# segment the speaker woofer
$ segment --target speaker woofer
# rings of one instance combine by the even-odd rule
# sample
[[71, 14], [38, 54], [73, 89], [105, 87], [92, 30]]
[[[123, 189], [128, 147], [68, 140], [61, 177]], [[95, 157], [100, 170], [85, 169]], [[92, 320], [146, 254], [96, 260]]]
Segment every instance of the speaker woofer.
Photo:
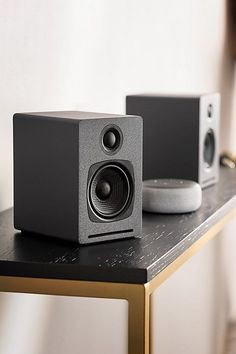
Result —
[[209, 129], [207, 133], [206, 134], [204, 142], [204, 159], [206, 167], [209, 168], [212, 166], [214, 160], [215, 152], [215, 140], [214, 133], [212, 129]]
[[113, 219], [122, 213], [126, 208], [128, 206], [132, 196], [132, 189], [131, 178], [128, 172], [122, 167], [115, 164], [110, 164], [102, 167], [96, 171], [91, 180], [89, 187], [89, 199], [90, 205], [96, 215], [104, 219]]

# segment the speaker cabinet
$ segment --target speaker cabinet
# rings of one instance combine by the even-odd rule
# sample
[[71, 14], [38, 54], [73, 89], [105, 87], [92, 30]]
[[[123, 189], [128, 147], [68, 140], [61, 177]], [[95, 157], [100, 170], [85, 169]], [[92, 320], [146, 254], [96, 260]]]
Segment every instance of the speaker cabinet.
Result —
[[84, 112], [70, 112], [16, 113], [13, 120], [14, 132], [14, 224], [16, 229], [46, 235], [77, 242], [82, 244], [138, 236], [141, 231], [142, 209], [142, 117], [123, 116]]
[[218, 155], [219, 131], [220, 97], [216, 92], [214, 94], [194, 96], [172, 96], [138, 95], [128, 96], [126, 100], [126, 108], [127, 114], [136, 114], [143, 117], [144, 131], [144, 179], [163, 178], [178, 178], [194, 180], [199, 183], [203, 188], [213, 184], [218, 181], [219, 167]]

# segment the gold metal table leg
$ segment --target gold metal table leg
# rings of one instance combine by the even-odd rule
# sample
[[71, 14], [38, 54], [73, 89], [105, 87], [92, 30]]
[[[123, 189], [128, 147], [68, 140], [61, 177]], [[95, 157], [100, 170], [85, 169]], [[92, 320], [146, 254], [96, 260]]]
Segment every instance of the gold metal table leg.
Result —
[[149, 285], [119, 283], [95, 282], [68, 280], [46, 279], [33, 278], [13, 277], [0, 276], [0, 291], [3, 292], [28, 293], [52, 295], [87, 297], [121, 299], [128, 300], [128, 354], [149, 354], [149, 338], [150, 316], [150, 298]]
[[146, 285], [138, 285], [135, 290], [134, 294], [130, 294], [128, 301], [129, 301], [129, 308], [128, 341], [128, 354], [149, 354], [150, 346], [150, 296], [147, 283]]

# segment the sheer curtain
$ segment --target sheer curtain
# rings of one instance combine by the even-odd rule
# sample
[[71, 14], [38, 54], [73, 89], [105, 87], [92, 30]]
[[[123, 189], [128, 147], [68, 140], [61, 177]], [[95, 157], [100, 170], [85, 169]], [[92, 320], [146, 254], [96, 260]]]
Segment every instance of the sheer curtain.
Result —
[[[220, 307], [218, 322], [219, 322], [218, 335], [219, 342], [218, 353], [231, 353], [228, 343], [230, 334], [231, 323], [236, 323], [236, 268], [235, 264], [236, 254], [236, 240], [235, 236], [236, 226], [236, 221], [232, 219], [231, 223], [226, 226], [217, 240], [218, 244], [218, 258], [220, 265], [220, 271], [219, 292], [221, 296], [219, 296], [219, 309]], [[233, 55], [233, 49], [235, 41], [235, 18], [233, 18], [232, 7], [233, 1], [229, 0], [226, 3], [226, 10], [225, 15], [226, 19], [225, 36], [222, 59], [220, 87], [221, 95], [221, 151], [228, 150], [236, 154], [236, 80], [235, 59]], [[236, 349], [236, 345], [232, 351], [233, 354]]]

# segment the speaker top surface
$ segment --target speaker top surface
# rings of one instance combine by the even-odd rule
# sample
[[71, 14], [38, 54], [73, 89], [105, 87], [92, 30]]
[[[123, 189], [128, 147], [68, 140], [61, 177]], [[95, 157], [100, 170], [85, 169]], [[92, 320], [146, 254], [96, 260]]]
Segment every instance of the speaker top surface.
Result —
[[[86, 111], [51, 111], [47, 112], [36, 112], [16, 113], [14, 116], [15, 119], [18, 116], [29, 116], [33, 118], [35, 117], [39, 118], [41, 117], [45, 119], [48, 118], [53, 119], [60, 119], [77, 121], [82, 120], [89, 120], [105, 118], [123, 118], [125, 117], [136, 118], [136, 116], [128, 115], [111, 114], [107, 113], [85, 112]], [[138, 117], [139, 119], [143, 119], [140, 117]]]
[[179, 179], [154, 179], [152, 180], [147, 180], [143, 182], [143, 186], [144, 188], [163, 189], [167, 190], [168, 189], [189, 189], [194, 188], [194, 187], [197, 183], [194, 182], [194, 181]]
[[220, 94], [217, 92], [213, 92], [209, 93], [203, 93], [181, 94], [167, 94], [149, 93], [151, 94], [145, 93], [135, 94], [127, 95], [126, 98], [133, 97], [152, 98], [161, 98], [174, 99], [172, 98], [181, 99], [198, 99], [204, 96], [215, 96], [220, 97]]

